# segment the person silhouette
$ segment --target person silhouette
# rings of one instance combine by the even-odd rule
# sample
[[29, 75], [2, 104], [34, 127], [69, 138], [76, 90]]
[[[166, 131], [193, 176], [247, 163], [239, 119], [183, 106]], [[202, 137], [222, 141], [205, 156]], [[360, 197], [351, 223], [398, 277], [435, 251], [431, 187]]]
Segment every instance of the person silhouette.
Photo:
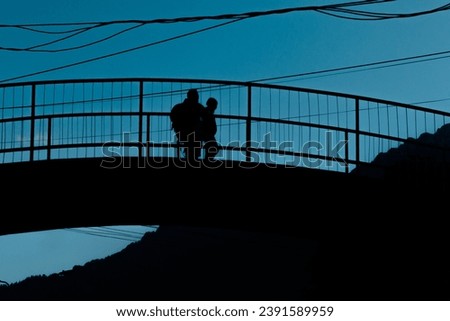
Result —
[[204, 159], [207, 161], [212, 161], [217, 154], [219, 149], [219, 146], [215, 137], [217, 130], [217, 126], [215, 117], [214, 113], [218, 106], [218, 102], [215, 98], [211, 97], [206, 101], [206, 106], [203, 111], [202, 117], [201, 128], [200, 127], [201, 138], [204, 143], [203, 147], [204, 151]]
[[181, 151], [191, 166], [199, 159], [201, 152], [201, 143], [198, 132], [201, 118], [205, 108], [199, 102], [199, 95], [197, 89], [191, 89], [187, 91], [187, 96], [183, 102], [175, 105], [171, 110], [170, 115], [171, 124], [177, 138], [178, 150], [178, 157], [181, 158]]

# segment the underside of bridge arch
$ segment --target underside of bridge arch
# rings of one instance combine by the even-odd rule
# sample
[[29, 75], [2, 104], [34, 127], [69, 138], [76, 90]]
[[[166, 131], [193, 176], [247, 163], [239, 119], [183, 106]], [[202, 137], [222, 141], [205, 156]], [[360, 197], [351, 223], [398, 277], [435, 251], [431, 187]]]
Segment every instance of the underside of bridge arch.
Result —
[[277, 230], [284, 233], [300, 233], [306, 236], [363, 234], [369, 232], [378, 233], [379, 229], [420, 224], [409, 211], [417, 210], [418, 204], [427, 204], [426, 189], [400, 189], [408, 187], [386, 179], [364, 177], [343, 173], [310, 169], [238, 162], [222, 162], [188, 167], [172, 158], [146, 160], [132, 157], [127, 163], [113, 164], [104, 159], [94, 158], [90, 159], [71, 159], [4, 164], [0, 166], [2, 222], [0, 229], [0, 234], [83, 226], [127, 225], [138, 224], [214, 226], [250, 229], [264, 229]]

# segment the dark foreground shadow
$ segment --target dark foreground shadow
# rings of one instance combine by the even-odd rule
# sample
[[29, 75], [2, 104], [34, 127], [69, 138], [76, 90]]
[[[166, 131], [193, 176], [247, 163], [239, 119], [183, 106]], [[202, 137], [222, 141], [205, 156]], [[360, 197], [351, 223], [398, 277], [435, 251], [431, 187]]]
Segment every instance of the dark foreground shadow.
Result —
[[423, 175], [415, 180], [402, 174], [381, 179], [306, 169], [252, 167], [187, 168], [170, 167], [163, 169], [129, 167], [114, 169], [99, 168], [99, 160], [67, 161], [2, 166], [2, 191], [4, 208], [20, 208], [23, 215], [3, 214], [10, 217], [1, 226], [1, 233], [23, 232], [29, 230], [69, 227], [126, 224], [154, 224], [164, 226], [159, 232], [147, 237], [145, 244], [132, 246], [124, 264], [125, 254], [46, 278], [39, 277], [22, 284], [0, 288], [1, 299], [145, 300], [279, 300], [448, 300], [450, 281], [446, 256], [449, 242], [444, 205], [447, 193]]
[[132, 244], [121, 252], [104, 259], [96, 260], [70, 270], [48, 276], [35, 276], [9, 286], [0, 286], [0, 300], [256, 300], [260, 301], [285, 300], [449, 300], [448, 288], [450, 284], [445, 247], [434, 240], [417, 238], [387, 239], [382, 235], [375, 239], [305, 239], [277, 233], [179, 226], [162, 226], [157, 232], [149, 233], [139, 242]]

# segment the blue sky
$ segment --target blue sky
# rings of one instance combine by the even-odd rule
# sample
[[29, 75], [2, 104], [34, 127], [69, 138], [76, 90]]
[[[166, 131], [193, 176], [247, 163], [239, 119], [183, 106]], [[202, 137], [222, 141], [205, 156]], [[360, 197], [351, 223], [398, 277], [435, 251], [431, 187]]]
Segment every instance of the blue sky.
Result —
[[[18, 81], [84, 78], [137, 77], [190, 78], [245, 81], [325, 70], [450, 50], [450, 11], [410, 18], [375, 21], [359, 21], [337, 18], [315, 12], [305, 11], [248, 19], [190, 36], [105, 59], [32, 77], [23, 78]], [[16, 0], [3, 3], [0, 12], [0, 24], [6, 25], [15, 24], [86, 22], [137, 19], [170, 18], [270, 10], [282, 8], [341, 3], [345, 1], [293, 0], [198, 0], [194, 1], [178, 0], [73, 0], [49, 1]], [[436, 101], [420, 105], [448, 111], [450, 102], [450, 58], [393, 67], [316, 77], [290, 78], [284, 84], [309, 88], [334, 91], [408, 103]], [[199, 22], [147, 25], [122, 34], [105, 42], [82, 49], [57, 53], [35, 53], [0, 50], [0, 81], [113, 53], [192, 32], [224, 22], [207, 20]], [[67, 231], [57, 236], [66, 241], [49, 241], [52, 234], [0, 237], [0, 280], [15, 281], [17, 276], [8, 276], [20, 267], [44, 265], [49, 271], [28, 271], [21, 274], [56, 272], [69, 266], [65, 263], [54, 263], [52, 258], [42, 259], [44, 254], [50, 254], [57, 242], [67, 258], [75, 259], [69, 264], [81, 264], [88, 258], [104, 256], [124, 247], [124, 241], [103, 240], [99, 237], [80, 235]], [[0, 47], [27, 48], [57, 39], [62, 35], [50, 35], [5, 27], [0, 29]], [[427, 10], [444, 5], [448, 1], [428, 0], [397, 0], [379, 4], [360, 6], [355, 9], [386, 13], [407, 13]], [[87, 32], [72, 39], [45, 47], [45, 49], [58, 49], [85, 44], [103, 38], [132, 25], [118, 25]], [[61, 31], [65, 28], [39, 27], [48, 31]], [[75, 244], [86, 251], [67, 250]], [[19, 255], [17, 249], [29, 251]], [[74, 243], [73, 237], [78, 237], [80, 243]], [[16, 260], [2, 258], [7, 256]], [[93, 247], [93, 238], [97, 240]]]
[[[306, 11], [248, 19], [198, 34], [106, 59], [21, 80], [114, 77], [169, 77], [236, 80], [245, 81], [355, 65], [450, 50], [449, 37], [449, 11], [411, 18], [376, 21], [357, 21], [337, 18], [315, 12]], [[115, 20], [169, 18], [269, 10], [282, 8], [341, 3], [342, 1], [297, 1], [237, 0], [207, 1], [156, 0], [152, 1], [138, 0], [125, 1], [109, 0], [90, 1], [86, 0], [68, 1], [19, 1], [5, 3], [0, 16], [0, 21], [4, 24], [110, 21]], [[450, 97], [448, 88], [449, 78], [448, 68], [449, 58], [383, 69], [362, 71], [324, 77], [292, 79], [286, 84], [311, 88], [343, 92], [409, 103], [446, 99]], [[127, 49], [211, 26], [223, 22], [207, 20], [193, 23], [152, 24], [130, 31], [103, 43], [78, 50], [59, 53], [33, 53], [0, 51], [1, 64], [0, 69], [1, 79], [7, 79]], [[407, 13], [431, 9], [444, 5], [446, 1], [429, 0], [425, 1], [397, 0], [391, 2], [354, 7], [356, 9], [387, 13]], [[2, 27], [0, 31], [1, 46], [6, 47], [27, 47], [52, 40], [58, 37]], [[56, 49], [90, 42], [111, 34], [126, 26], [122, 25], [89, 32], [69, 40], [45, 48]], [[446, 109], [449, 100], [427, 105], [437, 109]]]
[[130, 243], [141, 238], [146, 231], [154, 231], [155, 227], [137, 226], [115, 226], [113, 227], [67, 229], [36, 232], [0, 236], [0, 280], [11, 283], [20, 281], [31, 275], [46, 275], [71, 269], [75, 265], [81, 265], [93, 259], [107, 256], [123, 249]]

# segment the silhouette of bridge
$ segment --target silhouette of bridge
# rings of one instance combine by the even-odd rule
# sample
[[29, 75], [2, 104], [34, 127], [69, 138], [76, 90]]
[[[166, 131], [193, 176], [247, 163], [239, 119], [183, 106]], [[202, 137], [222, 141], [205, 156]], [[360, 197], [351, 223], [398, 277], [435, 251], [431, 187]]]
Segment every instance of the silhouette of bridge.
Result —
[[217, 138], [223, 149], [219, 159], [261, 163], [275, 163], [347, 172], [360, 163], [369, 163], [378, 154], [407, 141], [411, 137], [415, 138], [424, 132], [433, 132], [450, 121], [450, 113], [394, 102], [346, 94], [286, 86], [226, 81], [167, 79], [99, 79], [90, 80], [45, 81], [0, 85], [0, 163], [25, 162], [56, 159], [102, 157], [115, 155], [132, 156], [173, 157], [176, 151], [168, 114], [173, 105], [183, 100], [188, 88], [198, 88], [203, 104], [209, 96], [217, 98], [219, 102], [217, 116], [219, 129]]
[[[347, 177], [358, 165], [370, 163], [378, 155], [420, 136], [424, 132], [432, 133], [450, 121], [450, 113], [396, 102], [341, 93], [288, 86], [229, 81], [146, 78], [125, 79], [107, 79], [40, 81], [0, 85], [0, 163], [4, 191], [23, 201], [23, 193], [40, 202], [54, 196], [76, 206], [90, 198], [98, 203], [100, 190], [104, 189], [100, 198], [107, 199], [128, 195], [123, 186], [132, 186], [135, 191], [126, 197], [145, 197], [147, 191], [140, 189], [136, 195], [136, 181], [142, 180], [143, 172], [130, 170], [121, 176], [121, 183], [115, 180], [118, 174], [107, 171], [94, 171], [100, 168], [141, 167], [140, 160], [147, 159], [151, 167], [169, 167], [170, 175], [174, 174], [173, 164], [163, 160], [175, 160], [177, 147], [168, 115], [173, 105], [182, 101], [190, 88], [198, 89], [201, 103], [214, 96], [220, 103], [216, 113], [218, 128], [217, 139], [222, 148], [217, 157], [225, 166], [234, 169], [221, 176], [255, 182], [252, 188], [243, 183], [242, 197], [248, 197], [247, 189], [270, 185], [256, 176], [271, 167], [295, 167], [303, 182], [313, 182], [318, 184], [326, 179]], [[170, 190], [174, 180], [168, 180], [167, 171], [154, 171], [149, 179], [161, 189]], [[196, 180], [198, 173], [176, 171], [177, 178]], [[292, 172], [278, 171], [276, 184], [283, 185], [282, 179], [292, 179]], [[253, 172], [238, 170], [237, 166], [257, 169]], [[31, 221], [30, 229], [39, 228], [39, 221]], [[41, 184], [49, 181], [53, 195]], [[20, 226], [3, 231], [28, 230]], [[208, 170], [208, 180], [217, 175]], [[76, 181], [84, 187], [74, 188]], [[161, 220], [149, 223], [161, 224]], [[127, 185], [120, 186], [125, 179]], [[121, 196], [116, 193], [122, 189]]]

